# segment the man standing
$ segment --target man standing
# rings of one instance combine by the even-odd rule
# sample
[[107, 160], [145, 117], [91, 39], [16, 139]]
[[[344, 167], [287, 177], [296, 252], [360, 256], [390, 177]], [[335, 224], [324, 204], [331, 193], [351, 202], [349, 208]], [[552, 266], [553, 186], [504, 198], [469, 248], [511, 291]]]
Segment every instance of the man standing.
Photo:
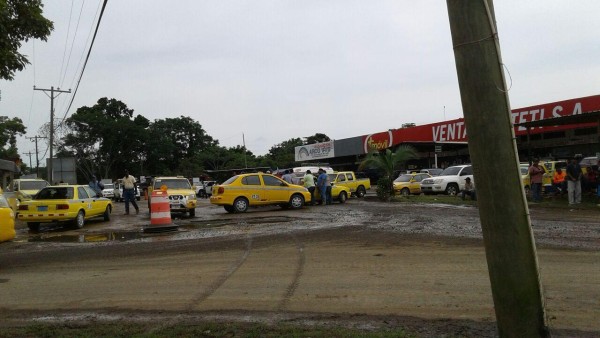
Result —
[[310, 205], [314, 205], [314, 194], [315, 188], [314, 177], [311, 172], [310, 170], [307, 170], [305, 175], [303, 178], [304, 183], [304, 187], [307, 188], [311, 195], [311, 200]]
[[139, 208], [135, 200], [136, 199], [135, 188], [136, 180], [133, 176], [129, 174], [128, 170], [125, 170], [125, 175], [123, 179], [123, 194], [125, 202], [125, 215], [129, 215], [129, 203], [131, 202], [136, 211], [136, 214], [139, 214]]
[[326, 206], [327, 192], [327, 186], [328, 176], [325, 171], [321, 167], [318, 172], [319, 172], [319, 175], [317, 179], [317, 186], [319, 190], [321, 198], [321, 203]]
[[290, 184], [293, 184], [293, 177], [291, 173], [291, 170], [285, 170], [284, 175], [282, 177], [283, 180]]
[[534, 158], [533, 164], [528, 168], [528, 173], [530, 177], [531, 186], [532, 198], [534, 202], [542, 202], [541, 192], [542, 182], [544, 171], [539, 165], [539, 160]]
[[581, 202], [581, 186], [582, 170], [579, 163], [580, 156], [575, 155], [577, 156], [573, 157], [566, 170], [567, 174], [568, 196], [569, 201], [569, 205], [580, 204]]
[[96, 177], [97, 176], [93, 175], [91, 180], [89, 183], [90, 188], [91, 188], [95, 191], [98, 196], [102, 196], [102, 190], [104, 189], [104, 185], [101, 182], [97, 181]]

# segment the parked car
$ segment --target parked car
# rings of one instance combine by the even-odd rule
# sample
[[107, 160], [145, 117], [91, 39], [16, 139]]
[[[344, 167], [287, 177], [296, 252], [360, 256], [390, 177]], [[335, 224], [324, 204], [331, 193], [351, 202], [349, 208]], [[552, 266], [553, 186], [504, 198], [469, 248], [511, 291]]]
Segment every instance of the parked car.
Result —
[[148, 207], [151, 213], [152, 195], [152, 191], [156, 190], [160, 190], [162, 186], [166, 187], [171, 212], [188, 212], [190, 217], [195, 216], [195, 211], [197, 204], [196, 194], [188, 179], [187, 179], [182, 176], [176, 177], [155, 177], [152, 183], [149, 187], [148, 196]]
[[201, 181], [196, 187], [196, 193], [197, 197], [206, 198], [210, 197], [212, 194], [212, 188], [216, 181]]
[[109, 199], [99, 196], [88, 185], [60, 185], [58, 186], [49, 186], [42, 189], [32, 200], [24, 201], [20, 204], [19, 208], [18, 219], [27, 223], [30, 230], [35, 231], [39, 230], [40, 223], [59, 222], [71, 222], [77, 228], [83, 228], [85, 220], [96, 217], [103, 217], [104, 221], [109, 221], [112, 210], [112, 204]]
[[452, 166], [445, 169], [440, 175], [422, 180], [421, 187], [422, 192], [426, 194], [441, 193], [445, 193], [453, 196], [458, 194], [464, 187], [466, 178], [469, 177], [475, 185], [473, 174], [473, 170], [471, 165], [459, 165], [457, 166]]
[[[348, 198], [351, 194], [350, 188], [346, 187], [348, 186], [332, 184], [331, 195], [332, 202], [337, 201], [342, 204], [346, 202]], [[317, 203], [322, 204], [323, 202], [318, 188], [316, 188], [314, 194], [314, 198], [315, 198], [314, 202]]]
[[14, 229], [15, 221], [15, 211], [11, 208], [7, 198], [0, 193], [0, 242], [9, 240], [13, 239], [16, 235], [15, 228]]
[[270, 174], [258, 173], [235, 175], [223, 183], [214, 186], [210, 202], [216, 205], [223, 206], [226, 211], [231, 213], [236, 212], [246, 212], [249, 207], [272, 205], [279, 205], [285, 208], [289, 207], [293, 209], [298, 209], [303, 207], [306, 202], [310, 201], [311, 196], [307, 189], [298, 185], [290, 184], [275, 176]]
[[427, 173], [412, 173], [410, 174], [402, 174], [395, 179], [393, 183], [394, 191], [404, 196], [408, 196], [411, 194], [421, 194], [421, 183], [423, 179], [433, 177]]
[[8, 187], [7, 191], [15, 192], [19, 201], [27, 200], [30, 199], [38, 192], [43, 188], [49, 185], [49, 183], [42, 179], [14, 179]]
[[111, 199], [115, 198], [114, 197], [114, 184], [110, 183], [106, 183], [108, 184], [104, 184], [104, 188], [102, 191], [102, 193], [103, 197]]
[[366, 178], [358, 178], [353, 171], [349, 171], [342, 172], [328, 173], [329, 178], [331, 183], [337, 185], [343, 185], [349, 188], [352, 195], [361, 198], [366, 195], [366, 190], [369, 190], [371, 188], [370, 179]]
[[[119, 182], [114, 183], [113, 194], [113, 199], [116, 201], [120, 201], [120, 202], [124, 201], [123, 190], [123, 184]], [[136, 185], [135, 197], [137, 201], [141, 201], [141, 195], [139, 187]]]
[[426, 173], [432, 176], [439, 176], [443, 171], [443, 169], [439, 168], [425, 168], [427, 169], [422, 169], [421, 168], [420, 173]]

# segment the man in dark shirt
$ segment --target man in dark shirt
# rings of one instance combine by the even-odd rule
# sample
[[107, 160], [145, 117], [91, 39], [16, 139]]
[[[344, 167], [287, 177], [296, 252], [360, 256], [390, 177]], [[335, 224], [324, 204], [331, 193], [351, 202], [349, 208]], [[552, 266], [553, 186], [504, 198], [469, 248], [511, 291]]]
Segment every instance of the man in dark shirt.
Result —
[[582, 170], [579, 163], [581, 156], [576, 155], [576, 156], [572, 158], [569, 164], [566, 169], [567, 175], [566, 179], [568, 186], [568, 193], [569, 205], [572, 205], [581, 203], [581, 186]]

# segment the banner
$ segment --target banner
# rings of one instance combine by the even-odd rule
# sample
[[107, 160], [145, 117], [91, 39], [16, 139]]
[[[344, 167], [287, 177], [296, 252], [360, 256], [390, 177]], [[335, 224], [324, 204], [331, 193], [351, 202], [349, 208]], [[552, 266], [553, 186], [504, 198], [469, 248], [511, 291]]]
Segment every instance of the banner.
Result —
[[334, 141], [330, 141], [326, 142], [306, 145], [295, 147], [295, 162], [320, 159], [329, 158], [335, 157], [334, 150]]

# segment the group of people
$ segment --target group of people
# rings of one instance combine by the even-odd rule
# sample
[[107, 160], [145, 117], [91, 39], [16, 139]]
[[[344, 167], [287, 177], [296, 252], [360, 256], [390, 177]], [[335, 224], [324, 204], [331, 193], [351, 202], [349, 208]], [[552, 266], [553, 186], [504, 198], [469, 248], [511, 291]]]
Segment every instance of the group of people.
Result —
[[[137, 214], [139, 214], [139, 208], [136, 202], [135, 190], [136, 188], [136, 181], [135, 177], [129, 174], [128, 170], [124, 170], [125, 175], [122, 179], [123, 189], [123, 198], [125, 202], [125, 211], [124, 215], [129, 215], [130, 205], [129, 207], [130, 202], [135, 209]], [[96, 192], [98, 196], [102, 196], [102, 190], [105, 188], [102, 182], [97, 180], [96, 176], [92, 175], [91, 181], [89, 182], [89, 186]]]
[[[568, 197], [569, 205], [581, 204], [582, 194], [582, 189], [589, 191], [596, 189], [596, 194], [600, 200], [600, 184], [597, 179], [598, 173], [598, 166], [594, 166], [587, 168], [585, 175], [580, 164], [581, 159], [581, 155], [575, 155], [569, 162], [565, 170], [556, 167], [552, 180], [552, 184], [557, 194], [563, 195], [567, 191]], [[539, 160], [535, 159], [529, 168], [528, 173], [530, 177], [531, 183], [532, 198], [534, 202], [540, 202], [542, 199], [541, 195], [542, 181], [544, 171], [539, 164]]]
[[311, 195], [311, 200], [310, 205], [315, 205], [315, 190], [318, 189], [321, 197], [321, 204], [326, 205], [330, 205], [332, 202], [332, 195], [331, 190], [332, 188], [330, 179], [325, 170], [320, 168], [317, 175], [315, 184], [315, 177], [312, 173], [311, 170], [307, 170], [303, 178], [303, 184], [305, 188], [307, 188]]

